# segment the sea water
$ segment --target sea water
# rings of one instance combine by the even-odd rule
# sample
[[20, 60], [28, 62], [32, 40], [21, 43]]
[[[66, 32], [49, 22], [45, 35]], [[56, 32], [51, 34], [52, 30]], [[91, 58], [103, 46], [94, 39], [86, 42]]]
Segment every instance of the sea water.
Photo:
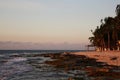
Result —
[[[43, 63], [45, 62], [43, 61], [50, 60], [50, 58], [46, 58], [38, 56], [39, 57], [31, 57], [33, 56], [29, 57], [25, 55], [28, 55], [37, 54], [54, 53], [72, 52], [77, 52], [80, 50], [0, 50], [0, 80], [67, 80], [70, 76], [74, 76], [73, 75], [65, 73], [64, 71], [60, 71], [53, 68], [53, 67]], [[35, 65], [39, 65], [40, 68], [37, 68], [32, 65]], [[32, 64], [31, 66], [31, 64], [27, 63], [30, 61], [34, 62]], [[38, 64], [35, 64], [36, 63]]]

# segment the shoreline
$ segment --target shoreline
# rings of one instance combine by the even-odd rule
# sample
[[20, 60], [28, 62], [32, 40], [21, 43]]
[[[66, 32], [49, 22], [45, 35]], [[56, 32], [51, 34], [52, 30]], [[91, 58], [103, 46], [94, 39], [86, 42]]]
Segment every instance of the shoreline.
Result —
[[[113, 56], [113, 52], [106, 52], [106, 55], [104, 51], [103, 53], [104, 53], [103, 55], [100, 51], [99, 53], [97, 52], [78, 52], [72, 53], [74, 52], [68, 53], [70, 52], [64, 52], [64, 53], [57, 55], [59, 54], [52, 54], [47, 57], [49, 57], [54, 60], [50, 61], [45, 61], [45, 64], [51, 65], [52, 66], [58, 70], [65, 70], [63, 71], [69, 74], [70, 73], [74, 74], [73, 79], [73, 80], [77, 77], [78, 78], [82, 78], [86, 80], [85, 77], [91, 80], [98, 80], [99, 77], [101, 79], [99, 80], [103, 80], [103, 79], [107, 80], [111, 79], [109, 80], [115, 80], [120, 79], [120, 66], [118, 66], [118, 59], [116, 64], [116, 62], [116, 58], [113, 57], [116, 57], [119, 53], [116, 53], [116, 56], [115, 55]], [[110, 63], [108, 61], [109, 61], [109, 57], [113, 59], [113, 61], [112, 60], [110, 61], [115, 63], [115, 64], [111, 64], [110, 66]], [[80, 72], [85, 72], [83, 73]], [[75, 75], [80, 75], [78, 76]], [[103, 59], [104, 57], [105, 59]], [[104, 60], [108, 60], [106, 61]], [[76, 71], [78, 72], [75, 72]], [[81, 76], [83, 77], [80, 77]]]
[[81, 52], [69, 53], [71, 54], [78, 55], [82, 55], [86, 56], [90, 58], [94, 58], [98, 60], [97, 61], [101, 62], [105, 62], [110, 65], [119, 66], [120, 66], [120, 52], [118, 51], [110, 51], [102, 52], [93, 51], [89, 52]]
[[[93, 54], [97, 54], [96, 53], [96, 52], [66, 52], [62, 53], [42, 53], [44, 54], [38, 53], [33, 53], [25, 54], [27, 53], [19, 54], [15, 54], [3, 55], [5, 56], [1, 57], [1, 60], [3, 67], [1, 65], [1, 69], [4, 72], [0, 71], [1, 74], [0, 79], [6, 78], [7, 80], [8, 78], [11, 80], [17, 80], [21, 78], [22, 78], [25, 80], [29, 77], [29, 78], [33, 78], [31, 80], [41, 79], [41, 78], [45, 80], [49, 79], [51, 80], [55, 79], [54, 80], [64, 79], [62, 80], [89, 80], [98, 80], [98, 78], [100, 78], [99, 80], [116, 80], [120, 79], [120, 66], [115, 66], [109, 65], [103, 62], [100, 62], [98, 61], [94, 58], [87, 57], [85, 54], [93, 55], [95, 56], [98, 57], [100, 57], [97, 55], [95, 55]], [[5, 76], [4, 76], [9, 70], [11, 73], [9, 73]], [[103, 56], [106, 54], [97, 53], [98, 54], [102, 54], [100, 56]], [[18, 74], [13, 74], [13, 72]], [[8, 69], [12, 67], [12, 69]], [[113, 55], [110, 53], [109, 53], [109, 54]], [[7, 64], [7, 69], [6, 67]], [[21, 68], [18, 67], [20, 66]], [[7, 56], [7, 60], [6, 58]], [[32, 73], [32, 77], [31, 75]]]

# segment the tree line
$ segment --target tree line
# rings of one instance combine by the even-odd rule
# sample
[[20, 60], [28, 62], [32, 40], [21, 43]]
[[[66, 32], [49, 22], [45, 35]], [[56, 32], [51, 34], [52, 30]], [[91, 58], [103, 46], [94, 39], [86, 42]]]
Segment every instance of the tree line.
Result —
[[120, 4], [118, 5], [117, 6], [115, 12], [116, 12], [116, 16], [114, 17], [107, 17], [103, 19], [101, 19], [101, 25], [96, 27], [97, 28], [93, 31], [92, 29], [91, 31], [93, 35], [92, 37], [89, 37], [89, 39], [93, 46], [94, 45], [97, 49], [98, 50], [102, 50], [100, 51], [109, 50], [107, 51], [112, 50], [119, 50], [120, 48]]

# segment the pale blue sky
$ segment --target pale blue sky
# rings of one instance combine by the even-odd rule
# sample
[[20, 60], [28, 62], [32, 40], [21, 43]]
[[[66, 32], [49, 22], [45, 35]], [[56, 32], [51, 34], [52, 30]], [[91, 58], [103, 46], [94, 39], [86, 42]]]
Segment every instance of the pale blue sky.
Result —
[[118, 3], [119, 4], [120, 4], [120, 0], [0, 0], [0, 41], [6, 42], [4, 41], [19, 42], [24, 42], [43, 43], [49, 43], [58, 44], [62, 43], [77, 44], [88, 44], [89, 41], [88, 38], [91, 34], [90, 30], [93, 29], [95, 29], [96, 26], [100, 25], [100, 19], [104, 18], [108, 16], [115, 16], [115, 9]]

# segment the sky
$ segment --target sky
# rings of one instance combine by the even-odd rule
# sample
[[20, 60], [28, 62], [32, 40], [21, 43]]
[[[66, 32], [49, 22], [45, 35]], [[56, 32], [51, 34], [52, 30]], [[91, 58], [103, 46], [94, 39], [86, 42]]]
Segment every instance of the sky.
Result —
[[100, 20], [105, 18], [106, 17], [110, 16], [114, 17], [116, 15], [115, 13], [115, 9], [118, 3], [119, 4], [120, 4], [120, 0], [0, 0], [0, 49], [84, 49], [83, 46], [90, 44], [88, 38], [92, 35], [90, 31], [91, 29], [93, 30], [98, 26], [100, 25]]

